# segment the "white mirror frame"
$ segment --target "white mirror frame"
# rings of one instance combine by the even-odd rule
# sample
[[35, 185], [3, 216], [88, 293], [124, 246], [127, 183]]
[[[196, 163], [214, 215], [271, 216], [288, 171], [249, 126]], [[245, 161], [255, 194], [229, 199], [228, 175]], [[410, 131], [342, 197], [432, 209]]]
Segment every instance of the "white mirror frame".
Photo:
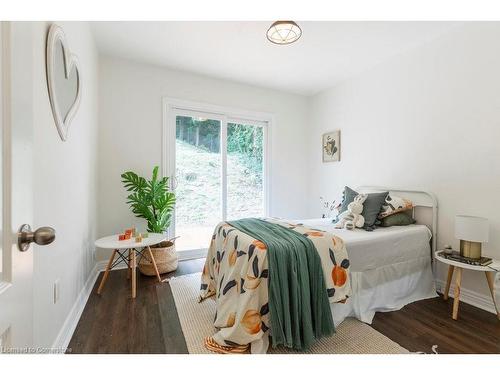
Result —
[[[81, 97], [81, 82], [80, 71], [77, 57], [70, 52], [64, 32], [58, 25], [52, 24], [48, 32], [46, 48], [46, 67], [48, 90], [51, 107], [57, 129], [60, 136], [63, 141], [67, 140], [69, 126], [78, 109]], [[55, 88], [55, 76], [54, 76], [56, 49], [58, 46], [58, 42], [60, 42], [63, 50], [65, 78], [68, 79], [73, 69], [75, 69], [77, 80], [77, 91], [75, 99], [64, 119], [60, 111]]]

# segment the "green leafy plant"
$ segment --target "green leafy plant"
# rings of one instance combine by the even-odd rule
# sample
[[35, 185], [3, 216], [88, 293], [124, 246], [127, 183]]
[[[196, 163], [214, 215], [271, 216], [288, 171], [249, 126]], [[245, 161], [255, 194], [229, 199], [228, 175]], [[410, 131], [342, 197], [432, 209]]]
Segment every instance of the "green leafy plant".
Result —
[[158, 171], [159, 167], [155, 166], [152, 174], [152, 178], [149, 182], [144, 178], [131, 171], [127, 171], [121, 175], [122, 181], [126, 190], [131, 193], [127, 196], [127, 201], [133, 213], [138, 217], [146, 219], [148, 224], [148, 231], [154, 233], [164, 233], [170, 224], [173, 210], [175, 205], [176, 198], [174, 193], [169, 192], [168, 181], [168, 177], [158, 178]]

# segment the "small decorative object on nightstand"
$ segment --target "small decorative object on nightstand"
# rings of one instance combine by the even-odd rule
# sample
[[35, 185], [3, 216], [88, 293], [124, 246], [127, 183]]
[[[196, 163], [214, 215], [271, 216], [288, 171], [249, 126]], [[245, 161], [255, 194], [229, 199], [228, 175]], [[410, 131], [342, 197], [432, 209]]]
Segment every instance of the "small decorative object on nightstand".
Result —
[[477, 265], [472, 263], [475, 260], [471, 259], [471, 264], [460, 261], [451, 259], [443, 250], [435, 252], [435, 259], [449, 265], [446, 286], [443, 295], [444, 300], [448, 299], [451, 282], [455, 268], [457, 270], [456, 275], [454, 291], [454, 300], [452, 316], [454, 320], [458, 320], [458, 315], [460, 292], [463, 268], [464, 269], [484, 272], [486, 277], [493, 301], [497, 313], [497, 317], [500, 321], [500, 312], [496, 302], [494, 286], [495, 271], [500, 270], [500, 261], [491, 258], [491, 263], [484, 265]]
[[450, 245], [446, 245], [444, 248], [444, 254], [449, 255], [451, 255], [453, 252], [452, 246]]

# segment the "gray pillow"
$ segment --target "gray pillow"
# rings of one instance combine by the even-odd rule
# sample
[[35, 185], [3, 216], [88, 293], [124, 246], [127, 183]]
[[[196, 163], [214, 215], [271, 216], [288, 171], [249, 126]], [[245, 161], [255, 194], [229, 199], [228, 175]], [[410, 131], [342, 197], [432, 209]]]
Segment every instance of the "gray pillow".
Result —
[[[379, 193], [369, 193], [367, 198], [365, 202], [362, 214], [365, 219], [365, 223], [363, 229], [370, 231], [374, 229], [376, 224], [378, 220], [377, 217], [381, 210], [387, 196], [389, 192], [383, 192]], [[341, 205], [339, 209], [339, 216], [342, 212], [346, 211], [348, 206], [354, 199], [358, 194], [356, 191], [346, 186], [344, 189], [343, 198]], [[338, 222], [338, 215], [337, 217], [334, 222]]]
[[378, 216], [381, 211], [386, 199], [388, 192], [383, 192], [379, 193], [369, 193], [367, 198], [363, 205], [364, 205], [362, 214], [365, 219], [365, 223], [363, 229], [370, 231], [374, 229], [378, 220]]

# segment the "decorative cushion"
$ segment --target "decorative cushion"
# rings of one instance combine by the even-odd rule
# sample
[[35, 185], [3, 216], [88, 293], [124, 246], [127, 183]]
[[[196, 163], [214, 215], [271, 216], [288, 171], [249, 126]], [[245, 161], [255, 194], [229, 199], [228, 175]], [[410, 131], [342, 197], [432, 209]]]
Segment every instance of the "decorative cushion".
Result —
[[364, 203], [364, 207], [362, 215], [364, 216], [365, 220], [365, 224], [362, 229], [369, 230], [373, 230], [376, 224], [378, 216], [381, 210], [387, 196], [389, 192], [382, 192], [380, 193], [369, 193], [368, 197]]
[[414, 206], [412, 202], [408, 199], [393, 195], [389, 194], [386, 198], [383, 206], [382, 211], [378, 216], [379, 219], [393, 215], [400, 212], [412, 209]]
[[389, 216], [384, 217], [381, 221], [381, 222], [380, 226], [384, 227], [397, 226], [403, 226], [413, 224], [417, 221], [411, 217], [410, 212], [411, 211], [406, 211], [404, 212], [398, 212]]
[[[363, 205], [364, 206], [363, 210], [362, 215], [365, 219], [365, 223], [363, 229], [370, 231], [374, 229], [379, 214], [386, 199], [388, 192], [382, 192], [380, 193], [369, 193], [367, 198]], [[344, 190], [343, 199], [341, 206], [339, 210], [339, 215], [343, 212], [347, 210], [347, 206], [351, 203], [358, 194], [356, 191], [346, 186]], [[338, 216], [335, 221], [336, 223], [338, 220]]]
[[[347, 186], [345, 186], [343, 193], [343, 195], [342, 202], [338, 211], [339, 216], [342, 212], [343, 212], [347, 210], [349, 204], [354, 201], [354, 199], [358, 194], [357, 192]], [[336, 217], [335, 222], [338, 221], [338, 217], [337, 219]]]

